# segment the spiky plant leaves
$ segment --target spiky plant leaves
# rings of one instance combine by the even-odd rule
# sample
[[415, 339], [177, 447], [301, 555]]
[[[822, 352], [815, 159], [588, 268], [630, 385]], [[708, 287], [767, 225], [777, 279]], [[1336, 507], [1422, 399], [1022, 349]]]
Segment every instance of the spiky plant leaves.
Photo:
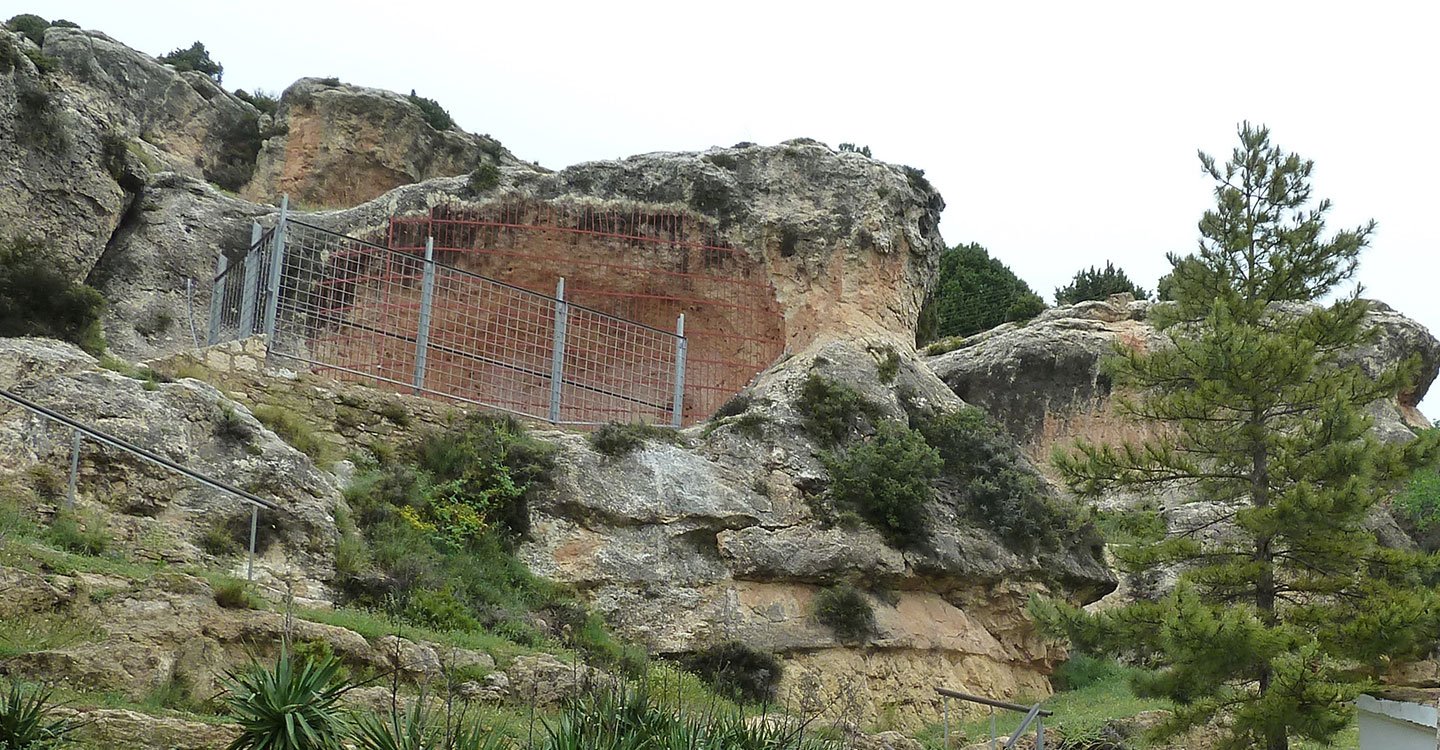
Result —
[[224, 700], [232, 716], [241, 727], [241, 733], [226, 750], [339, 750], [345, 731], [345, 722], [337, 701], [352, 687], [340, 679], [341, 662], [332, 655], [298, 659], [283, 648], [272, 669], [257, 663], [242, 671], [230, 673], [224, 681], [227, 691]]
[[13, 678], [6, 686], [0, 698], [0, 747], [9, 750], [43, 750], [59, 746], [66, 742], [67, 737], [78, 725], [73, 721], [53, 718], [53, 708], [50, 704], [51, 691], [43, 687], [27, 685]]

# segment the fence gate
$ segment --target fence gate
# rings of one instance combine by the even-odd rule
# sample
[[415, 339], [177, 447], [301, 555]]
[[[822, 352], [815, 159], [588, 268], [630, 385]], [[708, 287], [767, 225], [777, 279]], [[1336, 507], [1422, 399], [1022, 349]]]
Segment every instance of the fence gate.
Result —
[[253, 227], [250, 249], [239, 259], [218, 258], [213, 287], [208, 337], [210, 344], [265, 334], [269, 359], [294, 363], [337, 378], [361, 381], [398, 391], [480, 405], [564, 425], [597, 425], [612, 421], [682, 425], [687, 350], [683, 314], [672, 333], [568, 302], [562, 278], [553, 297], [435, 262], [432, 241], [421, 254], [394, 250], [290, 218], [287, 198], [274, 228]]

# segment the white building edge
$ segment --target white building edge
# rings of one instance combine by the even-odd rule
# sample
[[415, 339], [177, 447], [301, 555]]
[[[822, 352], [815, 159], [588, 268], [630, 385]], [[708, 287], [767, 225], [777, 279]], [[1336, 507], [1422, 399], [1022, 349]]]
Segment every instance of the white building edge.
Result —
[[1399, 689], [1378, 691], [1374, 694], [1360, 695], [1356, 701], [1360, 750], [1437, 750], [1440, 746], [1440, 731], [1437, 727], [1437, 700], [1440, 690]]

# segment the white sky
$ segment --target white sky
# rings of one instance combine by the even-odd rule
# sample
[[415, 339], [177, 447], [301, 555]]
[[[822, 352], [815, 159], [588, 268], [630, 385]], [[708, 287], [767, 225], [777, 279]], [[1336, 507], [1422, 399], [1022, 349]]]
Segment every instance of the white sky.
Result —
[[[941, 228], [947, 243], [981, 242], [1047, 298], [1079, 268], [1112, 260], [1147, 288], [1168, 268], [1163, 254], [1193, 249], [1199, 215], [1211, 203], [1211, 183], [1200, 173], [1196, 149], [1228, 157], [1241, 119], [1270, 125], [1275, 143], [1316, 161], [1315, 194], [1334, 200], [1331, 227], [1351, 226], [1373, 217], [1380, 226], [1360, 272], [1367, 291], [1440, 333], [1440, 223], [1436, 214], [1440, 168], [1440, 4], [1425, 2], [868, 2], [525, 2], [122, 2], [115, 0], [2, 0], [0, 19], [25, 11], [74, 21], [155, 55], [201, 40], [225, 69], [225, 86], [278, 92], [302, 75], [336, 76], [348, 82], [429, 96], [440, 101], [466, 130], [494, 135], [519, 156], [553, 168], [656, 150], [696, 150], [743, 141], [771, 144], [796, 136], [869, 145], [877, 158], [921, 167], [948, 201]], [[1440, 395], [1424, 406], [1440, 417]]]

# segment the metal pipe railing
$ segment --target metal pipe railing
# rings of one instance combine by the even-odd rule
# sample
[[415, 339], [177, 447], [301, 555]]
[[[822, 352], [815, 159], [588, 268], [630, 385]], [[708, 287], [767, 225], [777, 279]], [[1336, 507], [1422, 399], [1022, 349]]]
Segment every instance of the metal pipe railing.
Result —
[[285, 511], [282, 507], [223, 481], [191, 469], [117, 437], [110, 435], [4, 389], [0, 389], [0, 398], [15, 404], [37, 415], [71, 428], [74, 435], [72, 450], [67, 504], [73, 508], [77, 481], [79, 451], [82, 436], [87, 436], [98, 442], [112, 446], [191, 479], [203, 485], [238, 497], [251, 505], [251, 525], [247, 579], [253, 580], [259, 508], [280, 512]]
[[[1036, 750], [1044, 750], [1044, 726], [1043, 717], [1053, 716], [1053, 712], [1042, 708], [1039, 702], [1028, 706], [966, 693], [942, 687], [935, 687], [936, 691], [944, 700], [944, 746], [949, 749], [949, 699], [953, 698], [1024, 714], [1025, 716], [1021, 724], [1007, 740], [1004, 746], [1007, 750], [1014, 748], [1019, 738], [1033, 723], [1036, 728]], [[993, 711], [991, 717], [991, 747], [995, 747], [996, 734]]]

